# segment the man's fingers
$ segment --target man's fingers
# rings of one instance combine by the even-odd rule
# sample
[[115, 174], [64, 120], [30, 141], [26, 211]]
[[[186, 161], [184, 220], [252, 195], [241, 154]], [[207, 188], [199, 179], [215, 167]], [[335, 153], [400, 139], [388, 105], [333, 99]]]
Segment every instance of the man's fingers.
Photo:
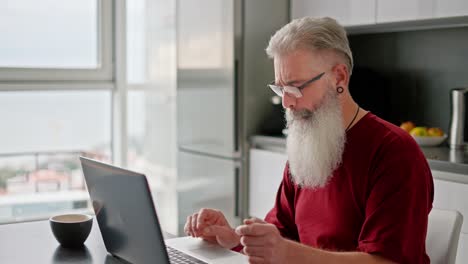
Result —
[[188, 223], [189, 218], [188, 216], [185, 224], [184, 227], [184, 233], [187, 235], [189, 235], [189, 221]]
[[187, 217], [186, 225], [187, 229], [187, 235], [193, 236], [192, 223], [191, 224], [192, 220], [192, 216], [191, 215]]
[[268, 223], [263, 220], [255, 217], [252, 218], [246, 219], [244, 220], [244, 224], [249, 225], [247, 224], [258, 223]]
[[264, 259], [264, 258], [259, 257], [255, 256], [248, 256], [248, 258], [249, 264], [262, 264], [266, 263]]
[[202, 209], [198, 212], [199, 213], [197, 214], [203, 218], [210, 218], [216, 216], [219, 212], [213, 209], [210, 209], [204, 208]]
[[199, 236], [199, 233], [197, 227], [198, 215], [197, 213], [193, 215], [192, 214], [191, 221], [192, 230], [195, 236]]
[[191, 215], [187, 217], [187, 221], [185, 227], [184, 225], [184, 230], [186, 234], [194, 237], [200, 237], [202, 234], [205, 228], [211, 225], [215, 225], [219, 219], [224, 217], [222, 213], [219, 210], [203, 208], [198, 212]]
[[239, 235], [244, 236], [242, 235], [253, 236], [259, 236], [264, 235], [272, 231], [274, 227], [273, 225], [269, 224], [264, 224], [252, 223], [254, 224], [244, 225], [238, 226], [235, 230], [235, 232]]
[[208, 225], [209, 221], [209, 216], [207, 216], [206, 212], [205, 214], [199, 213], [198, 216], [196, 229], [199, 231], [201, 231], [205, 229]]
[[202, 208], [198, 213], [198, 222], [208, 225], [214, 224], [219, 217], [222, 216], [222, 213], [216, 210], [212, 209]]
[[202, 233], [205, 228], [209, 226], [214, 225], [216, 221], [220, 216], [220, 212], [213, 209], [208, 209], [204, 208], [199, 211], [197, 215], [197, 224], [194, 228], [198, 233]]
[[247, 246], [242, 249], [244, 254], [250, 256], [252, 256], [264, 258], [265, 254], [265, 249], [264, 247], [252, 246]]
[[240, 240], [241, 245], [246, 246], [264, 246], [265, 242], [263, 238], [262, 237], [252, 236], [245, 236], [245, 235], [241, 237]]

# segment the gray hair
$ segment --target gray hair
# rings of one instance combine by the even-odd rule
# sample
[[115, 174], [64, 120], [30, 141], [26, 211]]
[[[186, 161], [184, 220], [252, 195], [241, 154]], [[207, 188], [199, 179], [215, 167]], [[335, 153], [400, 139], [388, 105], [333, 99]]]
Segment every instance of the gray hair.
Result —
[[305, 18], [296, 19], [281, 28], [272, 36], [266, 49], [268, 55], [271, 59], [276, 55], [286, 54], [299, 49], [314, 50], [331, 50], [336, 52], [342, 58], [344, 63], [347, 65], [349, 74], [352, 74], [353, 64], [353, 59], [352, 54], [347, 37], [345, 29], [334, 19], [327, 17], [320, 18], [304, 17]]

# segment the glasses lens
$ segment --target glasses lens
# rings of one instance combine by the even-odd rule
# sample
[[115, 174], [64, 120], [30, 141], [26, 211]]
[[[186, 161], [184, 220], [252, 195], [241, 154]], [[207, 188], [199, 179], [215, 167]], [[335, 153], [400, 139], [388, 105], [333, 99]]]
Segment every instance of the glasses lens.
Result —
[[302, 97], [302, 93], [301, 92], [297, 87], [291, 86], [286, 86], [284, 87], [283, 88], [284, 92], [288, 93], [288, 94], [292, 95], [297, 98], [298, 98]]
[[278, 96], [282, 97], [283, 95], [283, 91], [282, 87], [274, 85], [269, 85], [269, 86], [273, 92], [274, 91]]

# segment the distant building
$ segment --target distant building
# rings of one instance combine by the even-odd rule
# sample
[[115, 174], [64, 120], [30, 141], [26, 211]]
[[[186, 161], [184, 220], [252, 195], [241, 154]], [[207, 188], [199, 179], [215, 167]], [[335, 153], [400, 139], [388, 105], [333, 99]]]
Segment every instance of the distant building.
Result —
[[56, 191], [67, 190], [69, 186], [70, 178], [69, 174], [65, 172], [47, 169], [40, 170], [34, 171], [26, 175], [20, 175], [12, 178], [7, 181], [7, 193], [11, 194], [16, 193], [30, 193], [39, 192]]

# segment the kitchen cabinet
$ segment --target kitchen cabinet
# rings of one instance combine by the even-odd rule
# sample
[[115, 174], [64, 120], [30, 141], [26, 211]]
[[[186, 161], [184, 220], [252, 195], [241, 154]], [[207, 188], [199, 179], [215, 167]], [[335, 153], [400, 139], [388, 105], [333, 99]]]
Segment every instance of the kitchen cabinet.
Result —
[[461, 26], [465, 26], [468, 19], [468, 0], [433, 0], [431, 1], [423, 0], [322, 0], [291, 0], [291, 19], [307, 16], [319, 17], [328, 16], [337, 19], [339, 23], [346, 27], [351, 34], [381, 32], [435, 28]]
[[462, 16], [467, 16], [468, 14], [468, 1], [466, 0], [437, 0], [433, 2], [435, 6], [434, 9], [434, 16], [439, 18], [441, 17]]
[[251, 149], [249, 157], [249, 215], [263, 219], [270, 209], [273, 207], [277, 191], [283, 177], [283, 173], [287, 158], [286, 154], [258, 149]]
[[423, 0], [377, 0], [376, 17], [376, 22], [379, 23], [392, 22], [413, 20], [424, 19], [428, 19], [432, 17], [433, 13], [433, 5], [431, 1]]
[[375, 23], [375, 10], [376, 4], [375, 0], [321, 0], [317, 1], [303, 0], [291, 0], [291, 16], [293, 19], [306, 16], [320, 17], [327, 16], [337, 19], [339, 23], [345, 26], [356, 25], [366, 25]]
[[455, 16], [464, 16], [468, 15], [468, 1], [464, 0], [437, 0], [433, 1], [421, 0], [377, 0], [376, 7], [377, 7], [376, 20], [377, 23], [394, 22], [416, 20], [438, 18], [443, 18]]

